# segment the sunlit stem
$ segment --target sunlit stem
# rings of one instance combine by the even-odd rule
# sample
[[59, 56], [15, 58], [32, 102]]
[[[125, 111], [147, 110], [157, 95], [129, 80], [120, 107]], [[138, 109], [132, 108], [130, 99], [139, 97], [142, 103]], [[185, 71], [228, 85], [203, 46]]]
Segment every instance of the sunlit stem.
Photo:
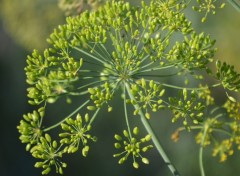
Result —
[[87, 87], [93, 86], [93, 85], [106, 82], [105, 80], [99, 80], [101, 81], [96, 81], [86, 84], [84, 84], [84, 85], [77, 88], [79, 91], [79, 89], [83, 89]]
[[126, 88], [125, 85], [123, 89], [124, 91], [124, 97], [125, 95], [124, 100], [124, 108], [125, 118], [128, 130], [128, 132], [130, 136], [131, 139], [132, 137], [130, 127], [128, 117], [127, 109], [126, 104], [127, 104], [126, 99], [126, 95], [127, 97], [126, 92]]
[[234, 8], [240, 12], [240, 3], [238, 0], [238, 2], [235, 0], [228, 0], [228, 1]]
[[100, 108], [98, 108], [95, 112], [90, 121], [89, 124], [90, 126], [92, 124], [99, 112]]
[[[40, 128], [42, 126], [43, 118], [40, 118], [39, 124], [38, 124]], [[45, 110], [47, 103], [47, 101], [45, 101], [44, 104], [43, 108], [44, 107]]]
[[[145, 128], [149, 135], [150, 134], [152, 138], [152, 140], [158, 152], [162, 157], [165, 163], [168, 167], [171, 172], [174, 176], [178, 176], [180, 175], [177, 170], [171, 162], [167, 155], [166, 154], [160, 143], [160, 142], [154, 132], [149, 122], [145, 117], [144, 114], [137, 103], [136, 105], [135, 103], [134, 108], [139, 110], [139, 114], [141, 119], [141, 121]], [[125, 83], [125, 86], [129, 96], [133, 101], [135, 99], [131, 92], [130, 88], [128, 84], [129, 83]]]
[[138, 73], [150, 72], [159, 70], [168, 69], [172, 67], [176, 67], [178, 65], [176, 64], [169, 64], [171, 65], [160, 66], [154, 67], [139, 71]]
[[181, 89], [192, 90], [204, 90], [209, 88], [213, 88], [216, 87], [221, 86], [221, 83], [219, 83], [212, 85], [208, 87], [194, 87], [190, 88], [178, 86], [164, 83], [160, 83], [156, 81], [158, 83], [166, 87], [177, 89], [183, 90]]
[[70, 114], [64, 118], [64, 119], [57, 123], [47, 128], [43, 129], [44, 132], [50, 131], [50, 130], [55, 128], [62, 124], [64, 122], [65, 122], [66, 119], [72, 117], [74, 115], [80, 110], [88, 104], [90, 100], [85, 101], [81, 106], [80, 106], [76, 109]]
[[208, 129], [208, 125], [206, 125], [204, 129], [203, 136], [201, 142], [201, 144], [199, 152], [199, 164], [201, 175], [201, 176], [205, 176], [205, 172], [203, 164], [203, 149], [206, 136]]
[[167, 74], [161, 74], [163, 75], [159, 74], [139, 74], [133, 75], [136, 77], [157, 77], [161, 78], [162, 77], [167, 77], [174, 76], [178, 75], [179, 72], [175, 72], [177, 73]]
[[111, 54], [110, 54], [105, 46], [105, 44], [104, 46], [101, 42], [98, 46], [97, 44], [98, 48], [100, 48], [101, 51], [105, 53], [105, 56], [108, 60], [108, 62], [114, 65], [114, 60]]
[[75, 47], [73, 48], [80, 52], [86, 55], [99, 62], [103, 64], [106, 64], [106, 62], [105, 62], [101, 59], [100, 59], [97, 57], [91, 54], [90, 53], [83, 50], [77, 47]]

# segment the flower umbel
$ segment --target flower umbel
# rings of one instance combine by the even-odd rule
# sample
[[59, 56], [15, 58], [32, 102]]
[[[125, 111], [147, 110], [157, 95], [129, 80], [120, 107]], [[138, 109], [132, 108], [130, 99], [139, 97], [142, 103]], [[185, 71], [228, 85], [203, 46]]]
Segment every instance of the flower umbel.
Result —
[[[84, 118], [84, 122], [80, 114], [78, 114], [76, 118], [76, 120], [69, 118], [66, 119], [66, 123], [62, 123], [61, 125], [62, 129], [66, 132], [62, 133], [61, 133], [58, 135], [62, 138], [60, 142], [62, 144], [67, 144], [67, 146], [64, 150], [69, 153], [73, 153], [77, 151], [79, 149], [81, 142], [83, 146], [82, 152], [82, 155], [86, 157], [89, 150], [88, 141], [89, 140], [96, 141], [96, 137], [92, 137], [91, 135], [86, 132], [89, 132], [91, 128], [92, 127], [88, 124], [86, 124], [88, 121], [89, 123], [89, 115], [87, 114], [85, 114]], [[85, 120], [85, 124], [84, 123]]]
[[50, 136], [51, 135], [45, 134], [45, 136], [40, 138], [40, 142], [35, 146], [31, 149], [32, 156], [36, 158], [43, 160], [39, 162], [36, 162], [35, 167], [40, 168], [40, 167], [44, 169], [42, 172], [43, 176], [44, 175], [48, 174], [51, 170], [52, 169], [51, 166], [55, 166], [56, 172], [56, 173], [63, 174], [63, 167], [64, 169], [67, 165], [66, 163], [62, 162], [61, 162], [59, 158], [61, 158], [64, 152], [65, 151], [61, 150], [61, 144], [59, 147], [55, 139], [53, 142], [52, 140]]
[[33, 113], [29, 113], [25, 115], [23, 115], [24, 120], [22, 120], [21, 119], [19, 127], [18, 125], [17, 128], [20, 134], [21, 134], [20, 139], [22, 143], [27, 143], [26, 149], [27, 151], [30, 150], [31, 146], [38, 143], [40, 138], [42, 135], [42, 131], [41, 127], [42, 119], [44, 115], [45, 111], [45, 109], [46, 108], [42, 107], [37, 110], [39, 111], [33, 111]]
[[[145, 164], [149, 164], [149, 160], [147, 158], [143, 157], [141, 153], [143, 153], [147, 151], [154, 146], [150, 145], [144, 146], [142, 146], [143, 144], [150, 141], [151, 140], [151, 136], [150, 135], [146, 135], [146, 136], [138, 140], [136, 137], [132, 137], [130, 133], [126, 130], [124, 130], [123, 133], [124, 137], [128, 139], [126, 140], [124, 140], [120, 135], [116, 134], [115, 134], [114, 138], [118, 141], [114, 145], [116, 149], [122, 149], [125, 151], [112, 155], [115, 157], [121, 157], [118, 162], [120, 164], [122, 164], [128, 159], [129, 155], [132, 155], [133, 159], [133, 167], [135, 168], [139, 168], [139, 164], [135, 159], [140, 157], [142, 162]], [[139, 130], [136, 126], [133, 130], [133, 135], [136, 136], [139, 134]]]
[[[157, 112], [160, 109], [166, 107], [162, 104], [163, 102], [163, 101], [161, 97], [164, 95], [165, 91], [165, 89], [162, 89], [160, 85], [158, 85], [152, 80], [147, 84], [145, 80], [145, 79], [142, 78], [142, 79], [136, 82], [136, 84], [132, 84], [131, 88], [131, 92], [133, 95], [135, 99], [136, 100], [130, 100], [130, 101], [134, 106], [134, 104], [138, 104], [140, 109], [141, 108], [144, 110], [145, 110], [145, 117], [149, 120], [151, 116], [149, 112], [148, 111], [149, 107], [153, 112]], [[139, 109], [136, 109], [134, 112], [135, 115], [138, 115]]]

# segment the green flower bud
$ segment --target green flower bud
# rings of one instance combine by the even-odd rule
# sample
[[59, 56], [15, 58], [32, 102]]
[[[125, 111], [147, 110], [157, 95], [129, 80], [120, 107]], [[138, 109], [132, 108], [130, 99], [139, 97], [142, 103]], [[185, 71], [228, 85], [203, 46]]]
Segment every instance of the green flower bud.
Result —
[[145, 136], [145, 140], [148, 141], [152, 140], [151, 139], [151, 135], [149, 134]]
[[146, 158], [142, 158], [142, 162], [145, 164], [149, 164], [149, 160]]
[[82, 154], [85, 158], [86, 157], [89, 151], [89, 146], [85, 146], [82, 150]]
[[114, 147], [118, 149], [121, 148], [121, 144], [119, 143], [114, 143]]
[[139, 168], [139, 164], [137, 162], [133, 162], [133, 167], [137, 169]]
[[135, 127], [133, 130], [133, 134], [138, 135], [139, 131], [138, 127]]
[[50, 166], [49, 168], [48, 166], [46, 169], [42, 171], [42, 175], [47, 175], [51, 170]]
[[145, 115], [146, 118], [149, 119], [151, 118], [151, 115], [150, 114], [146, 112]]
[[95, 94], [96, 93], [95, 89], [91, 88], [88, 88], [88, 92], [91, 94]]
[[87, 106], [87, 109], [91, 111], [92, 111], [96, 110], [96, 107], [94, 106]]
[[57, 146], [57, 142], [54, 140], [52, 144], [53, 148], [55, 148], [56, 150]]
[[118, 162], [119, 164], [123, 164], [126, 160], [126, 158], [125, 157], [121, 158]]
[[49, 134], [47, 134], [46, 132], [45, 137], [48, 143], [49, 142], [50, 143], [51, 142], [51, 138]]
[[115, 134], [114, 137], [116, 140], [121, 141], [122, 139], [123, 138], [119, 135]]
[[108, 108], [108, 112], [111, 112], [113, 108], [109, 106]]

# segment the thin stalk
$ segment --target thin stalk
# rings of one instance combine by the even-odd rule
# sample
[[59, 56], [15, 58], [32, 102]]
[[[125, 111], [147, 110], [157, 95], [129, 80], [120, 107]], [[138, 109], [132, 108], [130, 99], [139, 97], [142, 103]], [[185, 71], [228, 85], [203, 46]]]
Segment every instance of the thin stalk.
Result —
[[[40, 121], [38, 125], [40, 128], [42, 126], [43, 118], [40, 118]], [[45, 101], [44, 104], [43, 108], [44, 107], [45, 110], [47, 103], [47, 101]]]
[[240, 3], [238, 2], [235, 1], [237, 0], [228, 0], [228, 1], [234, 8], [240, 12]]
[[161, 74], [155, 75], [157, 74], [135, 74], [134, 77], [165, 77], [176, 76], [179, 72], [176, 73], [168, 74], [159, 75]]
[[216, 132], [220, 132], [225, 134], [231, 137], [233, 135], [231, 133], [227, 131], [222, 129], [212, 128], [211, 130]]
[[50, 82], [63, 83], [65, 83], [77, 81], [78, 78], [73, 78], [75, 79], [65, 79], [61, 80], [53, 79], [49, 79]]
[[140, 70], [138, 73], [150, 72], [159, 70], [168, 69], [172, 67], [176, 67], [177, 64], [169, 64], [171, 65], [161, 66], [159, 68], [159, 66], [151, 68], [146, 69], [144, 70]]
[[77, 88], [79, 90], [87, 87], [92, 86], [95, 84], [102, 83], [106, 81], [104, 80], [99, 80], [101, 81], [96, 81], [86, 84], [84, 84], [84, 85]]
[[106, 61], [110, 63], [108, 64], [114, 65], [114, 60], [112, 56], [108, 51], [105, 46], [106, 45], [104, 45], [101, 43], [100, 42], [97, 46], [102, 52], [102, 54], [103, 52], [105, 56], [108, 60]]
[[47, 128], [43, 129], [44, 132], [50, 131], [52, 129], [57, 127], [62, 123], [68, 118], [73, 116], [74, 115], [80, 110], [87, 104], [88, 104], [90, 100], [88, 100], [85, 102], [70, 114], [64, 118], [64, 119], [57, 123]]
[[203, 137], [201, 141], [201, 145], [199, 151], [199, 164], [201, 176], [205, 176], [205, 172], [203, 164], [203, 151], [204, 143], [208, 129], [208, 126], [204, 128], [204, 130]]
[[89, 70], [80, 70], [77, 72], [82, 73], [95, 73], [100, 74], [101, 72], [102, 71]]
[[[94, 43], [94, 45], [92, 49], [90, 45], [87, 46], [91, 48], [93, 52], [101, 58], [107, 63], [110, 63], [108, 59], [107, 61], [107, 58], [102, 55], [101, 56], [101, 52], [100, 54], [97, 50], [93, 49], [96, 47], [100, 48], [98, 46], [98, 43]], [[100, 50], [102, 51], [101, 48]]]
[[124, 97], [125, 95], [124, 102], [124, 110], [126, 123], [128, 130], [128, 132], [130, 136], [131, 139], [132, 137], [130, 127], [128, 117], [127, 109], [126, 104], [127, 104], [126, 99], [126, 87], [124, 86], [123, 90], [124, 88]]
[[166, 87], [177, 89], [180, 89], [181, 90], [185, 88], [188, 90], [204, 90], [204, 89], [217, 87], [221, 85], [221, 83], [218, 83], [210, 86], [206, 88], [207, 87], [193, 88], [189, 88], [178, 86], [173, 85], [164, 83], [158, 83]]
[[[201, 126], [190, 126], [190, 129], [193, 130], [198, 130], [204, 128]], [[180, 132], [185, 131], [186, 131], [186, 127], [179, 127], [176, 131]]]
[[73, 48], [80, 52], [86, 55], [99, 62], [103, 64], [105, 64], [107, 63], [97, 57], [81, 49], [77, 47], [75, 47]]
[[[138, 104], [136, 104], [135, 103], [134, 108], [139, 110], [139, 114], [141, 119], [141, 121], [145, 128], [147, 132], [151, 135], [152, 139], [153, 142], [158, 152], [162, 157], [164, 161], [167, 165], [169, 169], [174, 176], [178, 176], [180, 175], [177, 170], [171, 162], [167, 155], [166, 154], [160, 143], [160, 142], [154, 132], [149, 122], [145, 117], [144, 114], [141, 109], [140, 109]], [[126, 82], [125, 85], [127, 91], [130, 98], [134, 100], [134, 97], [131, 92], [129, 85]]]
[[89, 93], [87, 89], [86, 91], [76, 92], [69, 92], [68, 95], [77, 96], [85, 95], [85, 94]]
[[95, 112], [89, 123], [89, 125], [91, 125], [95, 119], [100, 109], [99, 107]]

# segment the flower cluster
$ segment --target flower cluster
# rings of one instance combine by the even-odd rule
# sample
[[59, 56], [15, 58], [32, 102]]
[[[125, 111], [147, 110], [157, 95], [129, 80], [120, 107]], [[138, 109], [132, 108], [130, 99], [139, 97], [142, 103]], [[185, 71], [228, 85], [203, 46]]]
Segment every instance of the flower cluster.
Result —
[[44, 169], [42, 172], [43, 176], [44, 175], [48, 174], [51, 170], [51, 166], [55, 166], [57, 174], [58, 173], [63, 174], [63, 167], [64, 169], [67, 165], [66, 163], [62, 162], [61, 162], [59, 158], [61, 158], [64, 152], [65, 151], [61, 150], [61, 144], [59, 147], [55, 139], [53, 142], [52, 140], [50, 136], [51, 135], [45, 134], [44, 138], [43, 135], [40, 139], [39, 143], [32, 148], [30, 152], [31, 152], [33, 157], [36, 158], [43, 160], [39, 162], [36, 162], [35, 167], [40, 168], [40, 167]]
[[196, 92], [199, 98], [205, 101], [206, 106], [213, 105], [215, 102], [213, 97], [212, 97], [210, 88], [206, 85], [207, 86], [204, 86], [200, 84], [199, 86], [199, 90], [196, 91], [198, 92]]
[[[51, 103], [62, 95], [69, 94], [74, 90], [72, 84], [78, 80], [77, 74], [82, 65], [82, 58], [76, 61], [71, 57], [59, 59], [49, 55], [49, 49], [45, 49], [43, 57], [36, 49], [32, 54], [32, 56], [28, 56], [27, 61], [28, 65], [25, 69], [27, 77], [27, 83], [31, 86], [27, 89], [28, 91], [28, 97], [32, 99], [28, 102], [33, 105], [40, 104], [47, 100]], [[56, 69], [55, 66], [60, 66], [61, 68]]]
[[[239, 103], [230, 101], [231, 100], [227, 100], [223, 107], [224, 108], [226, 109], [227, 113], [217, 113], [217, 109], [216, 108], [211, 111], [209, 115], [214, 116], [213, 118], [209, 118], [203, 123], [202, 124], [201, 131], [197, 134], [196, 138], [196, 142], [200, 144], [204, 147], [213, 143], [214, 144], [213, 149], [212, 155], [215, 156], [219, 156], [220, 160], [220, 162], [222, 162], [226, 160], [228, 156], [231, 156], [234, 152], [235, 147], [233, 146], [236, 145], [239, 151], [240, 149], [240, 136], [239, 138], [240, 133], [239, 114]], [[228, 119], [224, 118], [222, 117], [227, 117]]]
[[217, 61], [216, 63], [217, 71], [216, 75], [218, 80], [220, 80], [224, 88], [234, 91], [240, 92], [240, 75], [236, 70], [235, 72], [234, 66], [232, 66], [224, 62], [223, 64], [221, 61]]
[[[103, 91], [102, 89], [97, 87], [98, 88], [89, 88], [88, 91], [91, 95], [90, 97], [92, 101], [93, 100], [94, 103], [97, 108], [101, 108], [104, 104], [107, 104], [108, 106], [108, 110], [111, 111], [112, 107], [110, 106], [108, 102], [112, 99], [114, 91], [113, 91], [108, 82], [105, 82], [103, 86], [104, 87]], [[94, 107], [93, 109], [95, 109]]]
[[[150, 141], [151, 140], [151, 136], [149, 135], [147, 135], [139, 140], [135, 137], [132, 136], [131, 132], [129, 132], [126, 130], [124, 130], [123, 133], [124, 137], [128, 139], [126, 140], [124, 140], [120, 135], [116, 134], [115, 135], [114, 137], [117, 141], [114, 145], [116, 149], [122, 149], [125, 151], [112, 155], [115, 157], [121, 157], [118, 162], [120, 164], [122, 164], [128, 159], [129, 155], [132, 155], [133, 159], [133, 167], [135, 168], [139, 168], [139, 163], [135, 160], [140, 157], [142, 162], [145, 164], [149, 164], [149, 160], [147, 158], [143, 157], [141, 153], [144, 152], [148, 151], [149, 149], [153, 147], [152, 145], [142, 146], [143, 144]], [[137, 136], [139, 134], [139, 130], [136, 126], [133, 130], [133, 135]]]
[[[193, 6], [193, 10], [200, 12], [205, 12], [204, 18], [203, 16], [202, 18], [202, 22], [205, 22], [207, 18], [207, 16], [209, 13], [216, 14], [216, 4], [217, 0], [197, 0], [198, 6]], [[219, 6], [219, 8], [224, 8], [225, 4], [226, 3], [221, 3]]]
[[29, 113], [25, 115], [23, 115], [24, 120], [22, 120], [20, 121], [20, 125], [18, 126], [17, 127], [18, 130], [21, 135], [20, 134], [20, 139], [22, 143], [26, 143], [27, 144], [26, 148], [27, 152], [31, 147], [39, 142], [39, 140], [42, 135], [42, 131], [41, 127], [42, 119], [44, 115], [45, 111], [45, 108], [43, 107], [41, 108], [39, 108], [38, 111], [33, 111], [33, 113]]
[[229, 117], [234, 119], [236, 120], [240, 120], [240, 103], [238, 102], [233, 102], [230, 100], [228, 100], [228, 102], [227, 100], [223, 106], [227, 111], [229, 115]]
[[214, 129], [217, 129], [222, 128], [222, 123], [218, 119], [212, 118], [207, 119], [203, 124], [202, 122], [202, 127], [200, 132], [195, 136], [196, 143], [197, 143], [203, 146], [204, 147], [208, 145], [210, 145], [213, 140], [213, 133]]
[[[132, 93], [134, 97], [134, 101], [133, 99], [129, 100], [133, 105], [136, 104], [140, 105], [139, 106], [139, 108], [142, 108], [145, 112], [145, 117], [149, 120], [151, 116], [149, 112], [148, 111], [148, 107], [154, 112], [158, 111], [160, 109], [166, 107], [162, 104], [163, 102], [164, 101], [160, 98], [164, 95], [165, 89], [162, 89], [160, 85], [157, 84], [152, 80], [147, 84], [145, 79], [142, 78], [142, 79], [136, 82], [136, 84], [132, 84], [131, 89], [131, 93]], [[138, 109], [137, 108], [134, 112], [135, 115], [138, 115], [140, 109]]]
[[213, 57], [216, 50], [216, 49], [212, 48], [215, 42], [214, 40], [212, 41], [209, 36], [205, 36], [204, 32], [198, 35], [195, 33], [193, 33], [190, 39], [186, 37], [185, 38], [184, 42], [180, 44], [180, 43], [176, 42], [169, 54], [168, 58], [174, 61], [175, 62], [181, 61], [181, 64], [183, 64], [183, 67], [191, 71], [194, 69], [201, 69], [208, 70], [207, 65], [208, 63], [213, 61]]
[[179, 91], [179, 95], [176, 97], [170, 97], [169, 99], [169, 103], [168, 107], [172, 110], [173, 114], [172, 122], [176, 122], [178, 119], [183, 118], [183, 125], [187, 127], [188, 127], [188, 118], [190, 118], [194, 124], [198, 124], [199, 122], [203, 121], [205, 105], [200, 101], [198, 101], [197, 93], [195, 91], [191, 91], [189, 94], [188, 91], [185, 87], [182, 91]]
[[[86, 113], [84, 117], [84, 121], [80, 114], [78, 114], [76, 118], [76, 120], [69, 118], [66, 119], [66, 123], [62, 123], [61, 125], [62, 129], [66, 132], [62, 133], [61, 133], [58, 135], [62, 138], [60, 142], [62, 144], [67, 144], [67, 145], [64, 150], [65, 151], [69, 153], [73, 153], [77, 151], [79, 148], [81, 143], [83, 145], [82, 154], [82, 155], [86, 157], [90, 148], [88, 144], [88, 140], [96, 141], [96, 137], [93, 137], [89, 134], [87, 133], [90, 131], [91, 127], [88, 123], [88, 126], [86, 123], [89, 122], [89, 115], [87, 114]], [[85, 124], [84, 123], [85, 120]]]

